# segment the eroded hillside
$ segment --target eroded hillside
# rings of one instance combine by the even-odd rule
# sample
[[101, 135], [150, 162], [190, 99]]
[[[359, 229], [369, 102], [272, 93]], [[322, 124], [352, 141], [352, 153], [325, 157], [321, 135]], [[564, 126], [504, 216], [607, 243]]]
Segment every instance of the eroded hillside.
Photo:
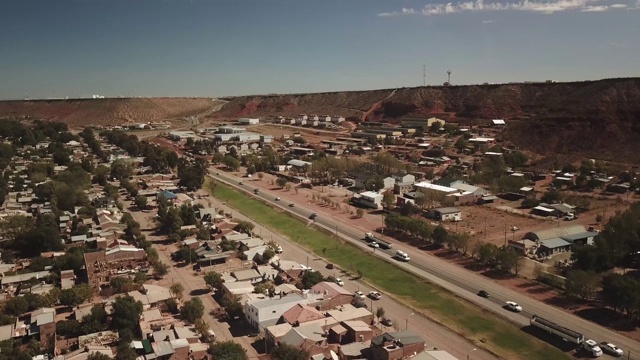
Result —
[[409, 88], [366, 91], [287, 95], [234, 97], [214, 116], [222, 118], [232, 118], [240, 116], [295, 116], [302, 113], [313, 114], [341, 115], [363, 121], [397, 121], [403, 117], [440, 116], [465, 124], [474, 124], [483, 119], [502, 118], [509, 121], [503, 137], [519, 146], [546, 155], [571, 152], [581, 156], [615, 159], [627, 158], [632, 162], [640, 161], [640, 142], [634, 139], [640, 138], [640, 78], [635, 78], [564, 83], [516, 84]]
[[211, 98], [107, 98], [101, 99], [44, 100], [30, 101], [0, 101], [0, 118], [16, 116], [27, 116], [40, 119], [61, 121], [73, 126], [81, 126], [89, 124], [104, 125], [120, 125], [124, 123], [138, 123], [156, 121], [169, 120], [189, 115], [197, 115], [210, 111], [215, 105]]

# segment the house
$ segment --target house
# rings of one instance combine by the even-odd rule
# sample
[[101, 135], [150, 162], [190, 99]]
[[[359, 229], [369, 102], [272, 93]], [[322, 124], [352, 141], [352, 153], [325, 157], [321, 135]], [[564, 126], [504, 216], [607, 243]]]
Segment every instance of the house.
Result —
[[246, 250], [241, 253], [241, 259], [249, 261], [254, 261], [258, 263], [263, 263], [263, 256], [266, 251], [270, 249], [270, 247], [266, 245], [256, 247], [252, 248]]
[[375, 209], [379, 209], [382, 205], [383, 195], [376, 192], [370, 191], [367, 191], [354, 195], [351, 200], [353, 203]]
[[53, 274], [49, 271], [39, 271], [37, 272], [32, 272], [14, 275], [8, 276], [3, 276], [0, 280], [3, 289], [18, 287], [22, 283], [32, 279], [43, 279], [47, 278]]
[[383, 179], [383, 185], [384, 183], [383, 189], [393, 189], [396, 182], [395, 178], [391, 177], [387, 177]]
[[488, 194], [488, 191], [480, 187], [475, 186], [471, 185], [461, 182], [456, 182], [452, 184], [451, 183], [450, 187], [453, 188], [460, 190], [462, 192], [468, 192], [472, 194], [472, 195], [476, 197], [480, 197], [485, 195]]
[[247, 250], [263, 246], [265, 245], [265, 241], [259, 238], [251, 238], [249, 234], [248, 236], [250, 237], [240, 240], [236, 240], [239, 244], [237, 249], [241, 252], [247, 251]]
[[444, 208], [440, 208], [430, 209], [429, 212], [430, 216], [435, 220], [440, 221], [461, 221], [462, 219], [461, 214], [461, 210], [457, 208], [453, 207], [446, 207]]
[[325, 318], [324, 314], [319, 311], [316, 308], [301, 304], [296, 304], [288, 310], [283, 313], [281, 318], [277, 323], [283, 323], [285, 322], [290, 324], [293, 326], [299, 326], [304, 323], [311, 321]]
[[503, 119], [493, 119], [492, 121], [492, 125], [495, 126], [502, 126], [506, 125], [505, 120]]
[[250, 325], [261, 332], [268, 326], [275, 325], [283, 314], [292, 307], [297, 304], [307, 304], [308, 300], [300, 295], [294, 293], [283, 297], [268, 299], [249, 300], [245, 303], [244, 310], [245, 318]]
[[222, 289], [221, 289], [224, 294], [232, 294], [236, 295], [249, 294], [254, 291], [254, 286], [252, 281], [243, 281], [227, 282], [225, 281], [222, 285]]
[[570, 225], [572, 226], [554, 227], [548, 229], [531, 232], [526, 233], [522, 238], [527, 239], [534, 241], [541, 241], [554, 238], [560, 238], [572, 235], [586, 232], [586, 228], [581, 225]]
[[451, 193], [455, 193], [459, 192], [459, 190], [451, 187], [443, 186], [428, 182], [419, 182], [414, 185], [416, 191], [425, 190], [431, 190], [448, 194]]
[[338, 350], [338, 354], [339, 359], [344, 360], [349, 360], [364, 359], [368, 358], [369, 348], [369, 342], [353, 342], [355, 343], [345, 344], [340, 346]]
[[368, 341], [372, 339], [374, 333], [370, 326], [366, 323], [360, 320], [353, 321], [344, 321], [340, 324], [346, 329], [346, 334], [341, 340], [346, 343]]
[[408, 330], [407, 330], [390, 333], [385, 333], [372, 339], [370, 348], [371, 360], [393, 360], [412, 357], [412, 356], [423, 351], [425, 347], [425, 341], [413, 332]]
[[459, 360], [449, 353], [443, 350], [439, 350], [433, 349], [435, 350], [426, 350], [423, 352], [418, 354], [411, 359], [413, 360]]
[[144, 308], [149, 308], [158, 306], [160, 303], [172, 298], [170, 291], [166, 288], [161, 286], [148, 284], [143, 284], [139, 290], [131, 291], [127, 294], [135, 299], [134, 300], [140, 301], [143, 305]]
[[245, 270], [235, 271], [231, 273], [234, 278], [238, 281], [249, 281], [253, 283], [257, 283], [262, 281], [262, 275], [259, 273], [254, 269], [247, 269]]
[[373, 320], [373, 314], [367, 309], [363, 307], [361, 308], [357, 308], [350, 304], [345, 304], [333, 310], [329, 310], [325, 312], [326, 315], [331, 317], [338, 322], [357, 320], [363, 321], [366, 323], [371, 323]]
[[323, 294], [323, 297], [319, 304], [317, 304], [321, 310], [333, 309], [343, 305], [350, 304], [353, 299], [353, 294], [342, 287], [332, 282], [323, 281], [313, 286], [310, 290], [310, 292], [321, 294]]
[[325, 332], [321, 325], [316, 323], [312, 323], [299, 326], [300, 327], [293, 327], [284, 335], [280, 338], [279, 343], [282, 344], [286, 344], [295, 347], [303, 348], [312, 356], [322, 353], [326, 340]]

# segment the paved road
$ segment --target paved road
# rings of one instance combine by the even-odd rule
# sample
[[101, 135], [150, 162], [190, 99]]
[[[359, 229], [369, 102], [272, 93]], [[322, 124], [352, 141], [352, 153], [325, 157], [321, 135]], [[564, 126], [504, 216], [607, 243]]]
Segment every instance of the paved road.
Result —
[[[394, 248], [389, 250], [376, 251], [377, 255], [388, 259], [392, 257], [396, 250], [400, 249], [408, 253], [412, 258], [409, 263], [394, 262], [395, 264], [444, 288], [520, 326], [528, 326], [530, 317], [534, 314], [546, 318], [580, 333], [599, 342], [604, 341], [613, 342], [625, 351], [625, 355], [630, 359], [640, 359], [640, 343], [625, 336], [552, 306], [548, 305], [500, 285], [487, 278], [445, 261], [437, 257], [418, 251], [414, 248], [400, 243], [394, 243]], [[257, 195], [252, 193], [254, 188], [248, 181], [239, 186], [241, 179], [222, 172], [214, 171], [211, 176], [246, 191], [272, 204], [301, 217], [308, 218], [314, 212], [298, 204], [293, 207], [288, 206], [289, 202], [273, 201], [278, 195], [269, 191], [261, 190]], [[345, 224], [335, 222], [330, 218], [320, 214], [316, 219], [316, 225], [323, 227], [366, 249], [364, 234], [359, 230]], [[514, 313], [507, 311], [503, 308], [505, 301], [515, 301], [523, 307], [524, 311], [520, 313]], [[481, 290], [486, 290], [492, 295], [488, 300], [475, 295]]]
[[[494, 355], [480, 349], [468, 353], [477, 346], [468, 340], [443, 326], [431, 321], [416, 313], [412, 309], [388, 296], [381, 291], [359, 281], [353, 281], [341, 275], [339, 270], [330, 270], [326, 269], [327, 262], [299, 246], [294, 242], [285, 240], [279, 243], [283, 249], [283, 254], [279, 255], [284, 259], [295, 261], [301, 264], [307, 265], [327, 276], [331, 275], [342, 278], [345, 283], [345, 289], [354, 292], [359, 290], [366, 294], [373, 290], [379, 291], [383, 294], [381, 300], [375, 301], [367, 298], [365, 302], [369, 308], [374, 310], [382, 306], [385, 310], [385, 316], [391, 319], [398, 329], [403, 330], [407, 328], [420, 334], [425, 340], [427, 346], [445, 350], [460, 359], [466, 359], [468, 354], [472, 360], [493, 360], [498, 358]], [[256, 224], [253, 231], [268, 240], [275, 239], [282, 239], [282, 236], [262, 226], [256, 221], [245, 216], [235, 209], [231, 208], [212, 199], [212, 206], [232, 213], [234, 218], [251, 221]], [[386, 327], [382, 330], [391, 330]]]

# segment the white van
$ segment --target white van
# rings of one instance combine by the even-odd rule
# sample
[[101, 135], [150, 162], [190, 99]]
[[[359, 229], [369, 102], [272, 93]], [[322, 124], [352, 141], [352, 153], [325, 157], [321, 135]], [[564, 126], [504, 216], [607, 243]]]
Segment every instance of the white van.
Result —
[[396, 251], [396, 256], [399, 260], [404, 261], [409, 261], [410, 259], [409, 255], [406, 253], [400, 250]]

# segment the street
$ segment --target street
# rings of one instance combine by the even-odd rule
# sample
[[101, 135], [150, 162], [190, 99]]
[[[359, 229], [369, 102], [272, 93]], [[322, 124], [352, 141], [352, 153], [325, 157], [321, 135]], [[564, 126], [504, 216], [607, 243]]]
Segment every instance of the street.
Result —
[[[640, 344], [622, 335], [557, 308], [535, 300], [498, 284], [491, 280], [433, 256], [401, 243], [394, 242], [394, 249], [375, 251], [375, 255], [388, 260], [399, 249], [408, 253], [411, 257], [411, 261], [407, 263], [394, 263], [412, 273], [422, 277], [467, 300], [481, 307], [522, 327], [528, 326], [530, 317], [534, 314], [546, 318], [580, 333], [599, 342], [604, 341], [613, 342], [627, 352], [628, 359], [640, 359]], [[211, 175], [215, 178], [244, 191], [284, 210], [306, 219], [314, 212], [298, 203], [294, 208], [273, 200], [278, 196], [269, 191], [262, 190], [259, 194], [253, 194], [251, 184], [239, 185], [239, 178], [215, 171]], [[315, 221], [316, 225], [320, 226], [365, 249], [364, 231], [323, 216], [320, 213]], [[506, 301], [515, 301], [523, 307], [524, 311], [520, 313], [509, 312], [503, 308]], [[492, 296], [487, 299], [475, 295], [481, 290], [488, 291]]]

